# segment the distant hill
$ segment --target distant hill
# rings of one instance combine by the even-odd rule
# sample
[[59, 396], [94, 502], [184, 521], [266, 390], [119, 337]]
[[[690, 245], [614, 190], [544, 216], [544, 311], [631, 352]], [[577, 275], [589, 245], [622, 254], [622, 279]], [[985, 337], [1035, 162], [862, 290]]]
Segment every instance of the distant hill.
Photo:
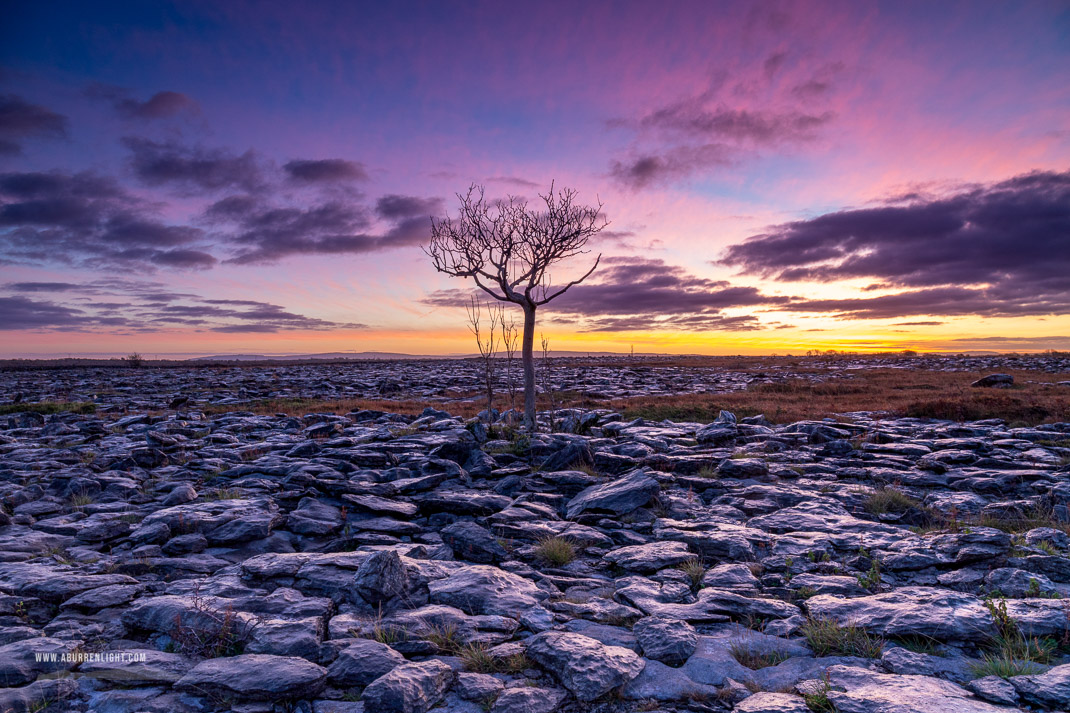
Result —
[[243, 361], [338, 360], [381, 360], [458, 358], [454, 356], [428, 356], [386, 352], [334, 352], [330, 353], [287, 355], [266, 355], [244, 354], [219, 355], [193, 358], [187, 361]]
[[[278, 355], [237, 354], [209, 356], [192, 358], [188, 360], [196, 362], [205, 361], [297, 361], [320, 360], [401, 360], [424, 359], [460, 359], [475, 358], [477, 354], [425, 355], [385, 352], [366, 351], [364, 352], [338, 352], [314, 354]], [[624, 352], [616, 352], [594, 351], [590, 352], [572, 351], [550, 351], [550, 357], [592, 357], [629, 356]], [[638, 353], [634, 356], [659, 356], [656, 354]], [[541, 358], [541, 353], [537, 353], [537, 358]], [[504, 358], [504, 353], [496, 356]], [[516, 358], [521, 358], [518, 351]]]

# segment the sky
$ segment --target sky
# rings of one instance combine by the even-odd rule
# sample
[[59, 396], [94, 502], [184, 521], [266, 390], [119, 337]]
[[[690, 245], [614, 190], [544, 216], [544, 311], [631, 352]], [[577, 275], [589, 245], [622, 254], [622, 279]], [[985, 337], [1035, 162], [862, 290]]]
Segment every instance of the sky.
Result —
[[368, 351], [438, 354], [475, 352], [463, 307], [472, 283], [436, 273], [425, 251], [432, 219], [457, 214], [458, 194], [482, 185], [488, 197], [536, 200], [553, 186], [575, 189], [582, 204], [600, 205], [609, 224], [578, 257], [552, 273], [557, 285], [600, 263], [590, 278], [540, 310], [538, 329], [556, 350], [726, 354], [800, 354], [809, 350], [1033, 351], [1070, 348], [1070, 10], [1069, 2], [516, 2], [42, 2], [0, 2], [0, 356], [279, 354]]

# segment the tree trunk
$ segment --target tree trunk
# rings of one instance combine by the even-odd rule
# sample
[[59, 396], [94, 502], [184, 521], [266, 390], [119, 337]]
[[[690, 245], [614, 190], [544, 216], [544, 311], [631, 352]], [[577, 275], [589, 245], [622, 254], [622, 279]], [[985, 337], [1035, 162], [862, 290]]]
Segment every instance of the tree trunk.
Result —
[[536, 400], [535, 367], [533, 349], [536, 307], [534, 304], [524, 304], [524, 327], [522, 341], [522, 361], [524, 376], [524, 423], [527, 430], [533, 433], [537, 430], [536, 411]]

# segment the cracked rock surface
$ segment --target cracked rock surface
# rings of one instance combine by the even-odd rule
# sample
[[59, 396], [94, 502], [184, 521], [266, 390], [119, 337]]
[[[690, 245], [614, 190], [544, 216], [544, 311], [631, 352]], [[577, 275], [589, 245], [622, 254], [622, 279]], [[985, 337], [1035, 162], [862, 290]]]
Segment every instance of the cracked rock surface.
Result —
[[[240, 409], [206, 416], [196, 405], [228, 399], [207, 387], [219, 379], [233, 392], [296, 396], [327, 388], [369, 393], [390, 378], [413, 394], [436, 387], [413, 363], [352, 370], [316, 366], [279, 368], [272, 380], [257, 371], [155, 374], [124, 392], [127, 413], [10, 413], [0, 426], [0, 710], [355, 713], [762, 712], [954, 713], [1070, 709], [1070, 422], [1025, 427], [996, 420], [959, 423], [855, 413], [833, 420], [778, 424], [725, 412], [713, 423], [629, 421], [605, 409], [558, 413], [567, 432], [520, 434], [505, 417], [463, 420], [433, 407], [416, 416], [364, 410], [343, 414], [260, 415]], [[606, 379], [605, 390], [637, 388], [640, 377], [577, 373], [566, 378]], [[56, 388], [90, 389], [92, 373], [58, 372]], [[192, 398], [178, 410], [157, 408], [183, 390]], [[40, 375], [21, 374], [4, 389], [25, 388]], [[704, 374], [679, 376], [699, 390]]]

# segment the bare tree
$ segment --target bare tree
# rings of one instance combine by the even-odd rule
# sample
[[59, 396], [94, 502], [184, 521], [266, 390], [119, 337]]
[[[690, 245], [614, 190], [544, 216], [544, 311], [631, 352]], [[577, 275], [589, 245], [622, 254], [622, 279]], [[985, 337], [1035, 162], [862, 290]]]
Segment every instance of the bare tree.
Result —
[[498, 349], [498, 324], [504, 322], [504, 308], [500, 305], [486, 305], [486, 309], [489, 313], [489, 327], [484, 338], [482, 328], [482, 312], [484, 308], [477, 299], [473, 296], [466, 307], [468, 318], [468, 325], [476, 340], [482, 363], [488, 411], [493, 410], [494, 364], [494, 359]]
[[501, 331], [502, 344], [506, 355], [506, 382], [510, 400], [510, 408], [515, 410], [516, 404], [517, 381], [516, 377], [514, 361], [519, 339], [519, 332], [515, 321], [511, 316], [506, 320], [503, 314], [499, 324]]
[[458, 194], [461, 204], [458, 216], [432, 221], [431, 241], [425, 251], [431, 258], [436, 270], [455, 277], [472, 278], [480, 289], [498, 300], [520, 305], [524, 313], [522, 348], [524, 386], [525, 426], [532, 431], [536, 430], [535, 403], [535, 370], [533, 343], [537, 309], [586, 279], [597, 268], [600, 254], [586, 274], [559, 287], [552, 287], [550, 267], [562, 261], [586, 253], [585, 247], [590, 238], [609, 224], [601, 213], [602, 204], [588, 206], [576, 204], [576, 191], [568, 189], [555, 190], [552, 184], [548, 193], [540, 196], [541, 206], [531, 210], [524, 199], [512, 196], [500, 201], [486, 200], [483, 187], [472, 185], [464, 195]]

